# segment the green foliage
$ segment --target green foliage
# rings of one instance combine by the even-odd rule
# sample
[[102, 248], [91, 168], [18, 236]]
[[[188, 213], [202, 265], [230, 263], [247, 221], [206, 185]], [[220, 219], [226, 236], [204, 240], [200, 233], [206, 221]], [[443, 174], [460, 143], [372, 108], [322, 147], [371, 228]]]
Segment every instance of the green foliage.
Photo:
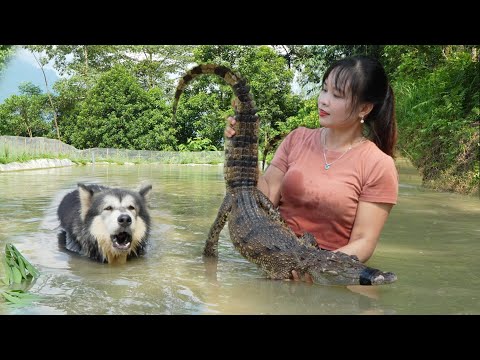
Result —
[[397, 79], [405, 79], [418, 80], [429, 74], [435, 68], [442, 65], [445, 61], [445, 59], [442, 55], [442, 47], [437, 45], [388, 45], [384, 47], [383, 60], [386, 71], [390, 76], [390, 80], [394, 81]]
[[186, 45], [133, 45], [126, 47], [128, 52], [123, 54], [123, 65], [132, 71], [144, 90], [148, 90], [157, 87], [161, 89], [169, 97], [173, 96], [173, 91], [175, 87], [174, 75], [181, 70], [186, 70], [189, 65], [193, 62], [193, 50], [196, 46]]
[[18, 87], [19, 91], [21, 95], [32, 96], [38, 96], [42, 94], [42, 91], [39, 86], [32, 84], [34, 83], [28, 82], [22, 82]]
[[5, 247], [5, 255], [3, 259], [4, 266], [5, 272], [5, 278], [4, 280], [5, 284], [9, 285], [17, 283], [18, 284], [25, 280], [26, 281], [32, 280], [40, 275], [39, 271], [19, 252], [13, 244], [7, 243]]
[[65, 154], [52, 153], [38, 152], [31, 154], [24, 152], [13, 154], [10, 153], [8, 146], [3, 148], [3, 153], [0, 149], [0, 164], [6, 164], [14, 162], [25, 162], [36, 159], [69, 159], [69, 156]]
[[132, 139], [132, 149], [156, 150], [171, 151], [177, 147], [177, 140], [176, 136], [177, 130], [173, 121], [170, 107], [165, 101], [165, 94], [158, 88], [152, 88], [147, 93], [147, 101], [142, 112], [132, 125], [128, 134]]
[[202, 45], [194, 48], [194, 58], [197, 63], [205, 63], [209, 62], [223, 65], [238, 69], [239, 69], [241, 60], [253, 52], [256, 46], [240, 45]]
[[53, 126], [47, 96], [41, 92], [40, 88], [30, 83], [22, 83], [19, 87], [21, 95], [13, 95], [6, 99], [0, 106], [0, 131], [0, 135], [8, 135], [32, 137], [35, 136], [47, 136], [53, 132]]
[[194, 139], [189, 138], [187, 144], [180, 144], [179, 146], [179, 150], [182, 151], [218, 151], [218, 149], [213, 145], [212, 144], [210, 139], [207, 139], [199, 138], [198, 137]]
[[57, 109], [58, 120], [62, 136], [62, 140], [71, 144], [71, 138], [76, 128], [77, 118], [81, 109], [83, 100], [87, 97], [88, 90], [92, 88], [96, 81], [95, 77], [84, 77], [77, 75], [67, 78], [61, 78], [53, 85], [53, 89], [57, 95], [55, 97], [55, 102]]
[[145, 91], [158, 87], [170, 96], [173, 86], [173, 74], [178, 73], [180, 69], [185, 69], [193, 60], [192, 52], [195, 46], [189, 45], [37, 45], [24, 47], [32, 51], [45, 52], [45, 61], [53, 60], [55, 68], [62, 74], [68, 74], [86, 78], [98, 75], [108, 71], [116, 65], [122, 65], [134, 76]]
[[[36, 278], [40, 275], [39, 271], [20, 253], [13, 244], [7, 243], [5, 247], [5, 255], [2, 259], [5, 272], [5, 277], [3, 281], [6, 285], [11, 286], [18, 284], [24, 284], [26, 288]], [[36, 296], [28, 293], [23, 289], [13, 289], [11, 288], [6, 290], [0, 290], [0, 295], [8, 302], [18, 305], [24, 305], [30, 303]]]
[[207, 83], [209, 77], [211, 81], [213, 77], [210, 76], [203, 79], [199, 79], [191, 84], [191, 89], [187, 89], [179, 104], [177, 114], [178, 140], [180, 144], [187, 145], [191, 139], [200, 139], [209, 140], [209, 143], [216, 147], [221, 147], [223, 138], [223, 132], [225, 125], [225, 119], [228, 112], [233, 113], [229, 100], [231, 96], [228, 92], [228, 88], [225, 87], [213, 89], [209, 94], [208, 92], [213, 86]]
[[317, 101], [317, 97], [313, 97], [309, 99], [304, 101], [297, 115], [289, 117], [286, 122], [279, 123], [279, 129], [282, 133], [286, 134], [299, 127], [315, 128], [319, 127], [319, 119]]
[[[291, 85], [293, 78], [293, 72], [289, 69], [285, 58], [275, 52], [273, 48], [266, 46], [247, 46], [225, 45], [220, 46], [207, 45], [196, 47], [195, 56], [198, 63], [214, 62], [228, 66], [248, 80], [257, 106], [260, 119], [260, 147], [264, 149], [264, 158], [277, 144], [280, 138], [278, 124], [285, 122], [287, 118], [296, 114], [301, 102], [298, 96], [291, 94]], [[219, 137], [213, 138], [208, 135], [217, 148], [223, 139], [223, 133], [225, 125], [225, 118], [231, 111], [231, 90], [220, 81], [216, 80], [208, 80], [219, 85], [213, 89], [207, 85], [203, 88], [196, 88], [207, 93], [217, 92], [222, 101], [220, 111], [223, 111], [223, 118], [216, 122], [217, 127], [213, 134]]]
[[0, 45], [0, 74], [5, 67], [8, 62], [9, 58], [10, 59], [14, 52], [14, 47], [11, 45]]
[[170, 110], [164, 101], [160, 90], [156, 89], [146, 92], [142, 89], [137, 81], [124, 67], [117, 65], [101, 76], [93, 88], [87, 91], [85, 100], [78, 104], [78, 108], [71, 108], [72, 114], [76, 114], [76, 118], [68, 118], [69, 122], [63, 131], [69, 143], [78, 148], [92, 148], [96, 147], [133, 149], [170, 150], [176, 146], [175, 131], [171, 118]]
[[[469, 192], [474, 191], [479, 186], [478, 178], [473, 175], [478, 164], [478, 159], [475, 155], [478, 150], [478, 130], [475, 125], [478, 120], [478, 111], [480, 80], [479, 62], [472, 60], [471, 53], [458, 48], [430, 72], [425, 72], [421, 78], [413, 77], [406, 77], [396, 81], [394, 85], [397, 98], [397, 116], [399, 127], [399, 147], [422, 172], [425, 185], [431, 180], [435, 181], [449, 174], [457, 177], [472, 178], [470, 188], [464, 191]], [[448, 189], [448, 185], [444, 185], [444, 189]], [[413, 60], [410, 64], [417, 64]]]
[[8, 146], [4, 146], [3, 148], [3, 152], [2, 157], [0, 160], [2, 159], [6, 159], [4, 160], [6, 161], [1, 163], [5, 163], [9, 162], [10, 152], [10, 150]]
[[61, 75], [70, 75], [79, 74], [86, 75], [90, 72], [103, 72], [107, 71], [118, 62], [121, 58], [118, 50], [126, 48], [114, 45], [30, 45], [23, 47], [30, 51], [40, 53], [44, 52], [45, 56], [43, 58], [44, 63], [49, 63], [52, 59], [55, 67]]
[[9, 305], [20, 306], [30, 305], [33, 301], [41, 299], [40, 297], [20, 289], [8, 289], [6, 290], [0, 290], [0, 296], [5, 299]]
[[[175, 150], [222, 148], [225, 118], [233, 113], [231, 106], [232, 89], [216, 76], [199, 78], [186, 89], [178, 110], [176, 124], [172, 123], [170, 108], [177, 77], [194, 63], [213, 62], [223, 64], [239, 72], [249, 81], [260, 114], [260, 157], [268, 161], [284, 135], [299, 126], [316, 127], [318, 123], [316, 100], [321, 78], [328, 65], [338, 58], [358, 54], [372, 55], [382, 62], [395, 88], [400, 148], [423, 172], [425, 182], [443, 179], [447, 182], [469, 184], [470, 189], [478, 188], [477, 129], [479, 122], [479, 45], [283, 45], [267, 46], [245, 45], [36, 45], [23, 47], [43, 54], [39, 58], [42, 64], [52, 60], [57, 71], [71, 76], [57, 81], [53, 88], [57, 94], [54, 99], [57, 120], [63, 140], [79, 148], [98, 146], [132, 149]], [[21, 87], [21, 94], [13, 96], [0, 105], [0, 135], [40, 136], [55, 137], [51, 108], [45, 95], [31, 83]], [[13, 52], [15, 47], [0, 45], [0, 70]], [[293, 72], [302, 88], [302, 96], [292, 94]]]

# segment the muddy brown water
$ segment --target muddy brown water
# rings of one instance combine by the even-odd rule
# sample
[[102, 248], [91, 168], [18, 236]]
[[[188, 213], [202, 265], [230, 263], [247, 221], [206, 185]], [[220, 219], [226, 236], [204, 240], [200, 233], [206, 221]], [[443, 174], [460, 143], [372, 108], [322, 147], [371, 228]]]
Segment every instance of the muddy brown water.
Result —
[[[399, 314], [480, 314], [480, 200], [476, 197], [429, 191], [421, 187], [418, 173], [406, 163], [398, 162], [400, 174], [399, 201], [392, 211], [374, 255], [368, 265], [397, 273], [398, 281], [391, 285], [375, 287], [330, 287], [297, 282], [268, 280], [258, 268], [241, 257], [232, 246], [226, 229], [221, 233], [218, 262], [205, 262], [201, 255], [205, 239], [225, 192], [222, 166], [196, 165], [93, 165], [0, 173], [0, 247], [2, 255], [6, 243], [13, 243], [42, 273], [29, 290], [40, 298], [25, 307], [11, 307], [0, 301], [0, 314]], [[119, 266], [110, 266], [65, 252], [57, 244], [58, 222], [55, 215], [56, 207], [64, 194], [75, 188], [77, 182], [97, 182], [112, 186], [135, 188], [143, 179], [153, 184], [150, 202], [152, 229], [148, 255]]]

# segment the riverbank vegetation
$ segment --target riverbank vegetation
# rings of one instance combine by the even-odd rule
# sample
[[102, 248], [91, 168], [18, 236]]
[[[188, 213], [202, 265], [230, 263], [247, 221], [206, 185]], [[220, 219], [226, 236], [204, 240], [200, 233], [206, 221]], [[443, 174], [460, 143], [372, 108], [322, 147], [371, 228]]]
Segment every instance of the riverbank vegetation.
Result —
[[[305, 46], [297, 45], [271, 46], [204, 45], [192, 46], [181, 45], [145, 46], [63, 45], [59, 46], [38, 45], [23, 47], [35, 53], [42, 67], [51, 60], [58, 72], [65, 76], [53, 85], [46, 83], [44, 89], [30, 83], [21, 84], [18, 95], [13, 95], [0, 104], [0, 135], [9, 135], [58, 139], [79, 149], [108, 148], [184, 152], [223, 149], [223, 132], [226, 116], [231, 113], [231, 89], [216, 77], [202, 77], [185, 90], [174, 124], [171, 114], [171, 105], [177, 79], [195, 63], [216, 62], [232, 67], [249, 80], [261, 118], [260, 141], [260, 159], [266, 164], [285, 135], [298, 126], [315, 127], [319, 125], [316, 103], [322, 74], [330, 62], [342, 56], [365, 54], [377, 57], [385, 66], [396, 94], [396, 104], [399, 133], [398, 153], [409, 159], [421, 172], [426, 187], [469, 194], [477, 194], [480, 185], [479, 166], [480, 86], [479, 45], [326, 45]], [[11, 54], [12, 47], [1, 47], [0, 64]]]

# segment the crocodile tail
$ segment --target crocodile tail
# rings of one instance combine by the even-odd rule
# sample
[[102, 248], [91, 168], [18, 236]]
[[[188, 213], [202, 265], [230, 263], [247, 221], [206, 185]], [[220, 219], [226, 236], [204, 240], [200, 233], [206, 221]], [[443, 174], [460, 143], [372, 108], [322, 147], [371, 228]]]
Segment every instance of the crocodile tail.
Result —
[[250, 87], [245, 80], [228, 68], [224, 66], [215, 64], [203, 64], [190, 69], [180, 80], [176, 90], [173, 106], [173, 113], [175, 118], [178, 102], [183, 91], [191, 80], [202, 74], [213, 74], [222, 78], [232, 89], [236, 98], [235, 101], [236, 134], [232, 139], [227, 139], [225, 149], [225, 164], [224, 172], [227, 185], [231, 189], [240, 187], [245, 188], [256, 187], [258, 179], [258, 133], [259, 129], [258, 118], [253, 98], [250, 92]]

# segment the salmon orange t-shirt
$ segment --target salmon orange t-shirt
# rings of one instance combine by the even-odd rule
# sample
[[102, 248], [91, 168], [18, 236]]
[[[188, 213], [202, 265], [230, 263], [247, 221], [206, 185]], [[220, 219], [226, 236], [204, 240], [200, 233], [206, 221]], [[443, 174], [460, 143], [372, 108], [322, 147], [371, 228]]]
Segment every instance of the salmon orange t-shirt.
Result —
[[353, 147], [340, 158], [343, 152], [327, 150], [326, 155], [331, 167], [326, 171], [321, 134], [324, 128], [310, 129], [301, 126], [288, 134], [277, 150], [271, 164], [285, 173], [281, 186], [279, 210], [286, 222], [299, 237], [305, 232], [313, 233], [320, 247], [331, 251], [348, 244], [353, 226], [359, 201], [396, 204], [398, 193], [398, 173], [392, 158], [383, 152], [372, 142], [368, 140]]

